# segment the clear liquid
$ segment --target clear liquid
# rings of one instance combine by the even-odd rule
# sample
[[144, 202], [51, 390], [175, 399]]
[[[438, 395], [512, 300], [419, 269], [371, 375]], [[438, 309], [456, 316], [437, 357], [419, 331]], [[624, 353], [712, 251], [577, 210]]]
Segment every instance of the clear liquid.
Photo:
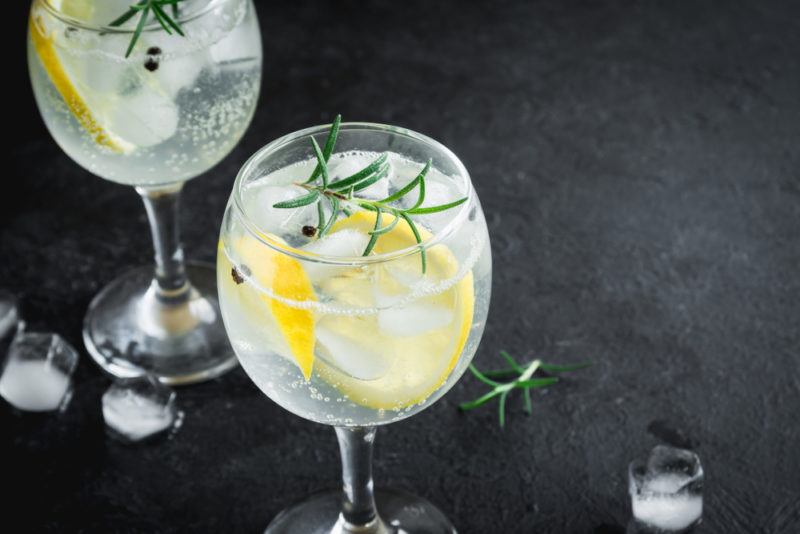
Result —
[[[184, 23], [185, 38], [155, 29], [145, 31], [130, 58], [123, 58], [131, 35], [105, 33], [73, 27], [55, 16], [37, 0], [32, 7], [32, 31], [41, 31], [55, 52], [57, 67], [62, 69], [72, 90], [65, 93], [64, 82], [53, 83], [53, 61], [46, 65], [30, 34], [28, 50], [29, 68], [35, 96], [44, 121], [56, 141], [68, 155], [89, 171], [106, 179], [126, 184], [150, 186], [179, 182], [195, 177], [219, 162], [238, 142], [251, 120], [259, 93], [262, 55], [258, 25], [252, 4], [245, 0], [218, 0], [214, 9]], [[96, 130], [91, 132], [65, 99], [75, 99], [75, 94], [83, 103]], [[113, 148], [97, 141], [98, 130], [115, 141]]]
[[[314, 298], [293, 298], [280, 290], [280, 283], [258, 276], [253, 254], [242, 251], [243, 243], [251, 243], [239, 213], [229, 205], [223, 224], [217, 266], [220, 303], [229, 337], [244, 369], [261, 390], [281, 406], [305, 418], [327, 424], [349, 426], [385, 424], [416, 414], [442, 396], [462, 376], [475, 352], [484, 327], [490, 297], [491, 263], [488, 235], [482, 212], [474, 196], [460, 225], [428, 252], [428, 273], [422, 276], [418, 252], [389, 262], [358, 267], [322, 265], [309, 261], [297, 260], [313, 283]], [[298, 248], [315, 242], [301, 233], [304, 213], [270, 208], [272, 202], [281, 200], [288, 183], [305, 181], [314, 165], [311, 160], [291, 165], [246, 185], [243, 196], [247, 218], [258, 225], [260, 230], [277, 236]], [[314, 319], [302, 325], [314, 339], [314, 365], [310, 378], [306, 381], [276, 322], [276, 315], [287, 314], [286, 310], [306, 310]], [[389, 193], [410, 181], [422, 166], [391, 153], [393, 176], [389, 181]], [[450, 201], [462, 195], [455, 180], [433, 169], [428, 181], [450, 189]], [[377, 156], [366, 152], [334, 155], [332, 161], [356, 160], [355, 169]], [[447, 220], [418, 221], [430, 231]], [[240, 284], [234, 279], [236, 274], [249, 273]], [[444, 217], [453, 218], [461, 210], [453, 209]], [[271, 307], [276, 300], [284, 307]], [[262, 249], [268, 258], [272, 252]]]

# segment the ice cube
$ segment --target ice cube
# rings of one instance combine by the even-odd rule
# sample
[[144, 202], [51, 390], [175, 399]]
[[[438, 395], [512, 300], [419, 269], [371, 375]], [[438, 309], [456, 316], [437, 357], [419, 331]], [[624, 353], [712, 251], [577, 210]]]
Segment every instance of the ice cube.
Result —
[[15, 330], [19, 321], [19, 316], [17, 300], [12, 294], [4, 291], [0, 291], [0, 339], [4, 338]]
[[429, 331], [445, 327], [453, 321], [453, 312], [447, 308], [431, 304], [415, 302], [402, 307], [391, 307], [378, 311], [378, 322], [381, 332], [390, 336], [407, 337], [419, 335]]
[[332, 181], [337, 181], [351, 176], [360, 171], [370, 163], [369, 159], [353, 154], [337, 154], [329, 160], [328, 169], [329, 179]]
[[[243, 23], [251, 26], [245, 30], [227, 31], [223, 37], [210, 46], [209, 51], [212, 59], [219, 66], [225, 68], [232, 68], [252, 66], [254, 62], [258, 61], [261, 49], [261, 45], [255, 19], [251, 19]], [[251, 9], [245, 2], [240, 3], [241, 9], [231, 15], [231, 24], [239, 24], [246, 14], [246, 10]]]
[[110, 110], [107, 126], [113, 134], [138, 147], [146, 147], [158, 144], [170, 138], [176, 133], [178, 125], [178, 109], [171, 97], [146, 87], [130, 95], [121, 97], [119, 102]]
[[117, 380], [102, 396], [102, 410], [104, 419], [108, 427], [114, 431], [117, 436], [127, 441], [136, 442], [164, 432], [172, 428], [179, 419], [175, 403], [175, 392], [170, 388], [160, 383], [154, 376], [147, 374], [139, 377]]
[[78, 352], [59, 335], [43, 333], [19, 333], [11, 343], [6, 363], [0, 378], [0, 395], [19, 410], [38, 412], [52, 411], [65, 408], [70, 398], [71, 378], [78, 361]]
[[653, 449], [646, 460], [637, 460], [631, 463], [629, 469], [629, 491], [631, 498], [634, 521], [645, 528], [659, 529], [668, 532], [681, 532], [693, 526], [701, 520], [703, 504], [702, 496], [703, 470], [697, 455], [688, 450], [659, 445]]
[[[430, 207], [449, 203], [454, 201], [461, 197], [453, 187], [438, 181], [427, 179], [426, 186], [425, 199], [420, 207]], [[453, 218], [457, 212], [458, 208], [425, 215], [417, 215], [415, 219], [428, 229], [434, 234], [440, 232]], [[417, 199], [416, 193], [408, 195], [403, 199], [406, 204], [410, 202], [413, 206]]]
[[334, 317], [321, 320], [316, 327], [315, 332], [317, 342], [316, 350], [322, 359], [349, 375], [360, 380], [374, 380], [384, 376], [389, 372], [390, 364], [377, 347], [369, 347], [341, 330], [347, 329], [337, 328], [343, 322], [358, 320], [350, 317]]
[[270, 185], [259, 187], [253, 201], [247, 208], [248, 214], [259, 228], [267, 232], [282, 234], [292, 234], [301, 235], [302, 227], [307, 225], [312, 226], [317, 226], [317, 210], [314, 204], [297, 208], [273, 208], [274, 203], [286, 201], [305, 195], [308, 191], [296, 185]]
[[152, 84], [156, 87], [164, 89], [170, 97], [175, 98], [181, 90], [192, 87], [205, 66], [209, 65], [210, 61], [206, 50], [202, 50], [187, 54], [180, 54], [175, 57], [167, 58], [160, 61], [159, 68], [151, 73], [143, 68], [141, 74], [153, 78]]
[[[358, 257], [362, 255], [369, 241], [368, 235], [353, 229], [345, 229], [327, 235], [302, 247], [306, 251], [321, 255], [339, 257]], [[305, 270], [312, 282], [318, 282], [326, 278], [340, 274], [345, 271], [352, 269], [352, 267], [309, 262], [304, 263]]]

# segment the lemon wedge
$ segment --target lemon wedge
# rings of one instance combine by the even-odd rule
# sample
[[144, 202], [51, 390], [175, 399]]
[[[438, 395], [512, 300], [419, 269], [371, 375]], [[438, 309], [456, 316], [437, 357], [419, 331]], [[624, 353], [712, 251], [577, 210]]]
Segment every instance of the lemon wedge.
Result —
[[238, 284], [227, 274], [234, 268], [224, 250], [225, 244], [220, 240], [218, 255], [218, 268], [223, 275], [219, 279], [226, 285], [225, 292], [231, 298], [239, 298], [239, 304], [249, 316], [249, 320], [257, 321], [266, 333], [278, 333], [272, 336], [273, 349], [285, 356], [291, 357], [297, 364], [306, 380], [310, 379], [314, 364], [314, 316], [313, 311], [292, 306], [280, 299], [301, 302], [317, 301], [312, 284], [300, 262], [267, 246], [250, 236], [244, 236], [233, 241], [229, 246], [241, 264], [246, 265], [254, 281], [261, 287], [271, 291], [278, 299], [254, 289], [250, 284]]
[[[114, 152], [127, 154], [135, 150], [135, 145], [115, 135], [101, 125], [87, 102], [98, 100], [100, 98], [89, 98], [79, 89], [67, 67], [68, 62], [64, 61], [54, 39], [53, 30], [48, 31], [41, 14], [37, 15], [32, 11], [29, 21], [29, 30], [31, 42], [41, 62], [43, 68], [69, 110], [84, 130], [88, 132], [97, 144], [109, 149]], [[91, 3], [83, 2], [63, 2], [60, 10], [66, 14], [85, 20], [91, 19], [93, 7]]]

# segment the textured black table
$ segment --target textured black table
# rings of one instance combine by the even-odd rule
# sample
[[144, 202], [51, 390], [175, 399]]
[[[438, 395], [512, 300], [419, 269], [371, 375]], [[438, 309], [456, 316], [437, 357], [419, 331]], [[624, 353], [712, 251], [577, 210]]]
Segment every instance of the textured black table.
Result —
[[[800, 11], [796, 2], [545, 2], [472, 6], [464, 2], [320, 3], [313, 8], [297, 1], [259, 7], [265, 50], [264, 90], [254, 122], [239, 147], [221, 164], [186, 187], [183, 217], [186, 250], [192, 258], [212, 260], [222, 211], [239, 165], [257, 148], [280, 134], [328, 120], [339, 111], [348, 119], [395, 123], [430, 134], [452, 148], [470, 169], [490, 223], [495, 271], [491, 316], [476, 362], [483, 367], [499, 364], [498, 349], [560, 361], [591, 359], [596, 365], [535, 399], [535, 413], [527, 419], [516, 401], [510, 411], [510, 426], [500, 431], [493, 407], [462, 415], [455, 406], [483, 390], [468, 376], [430, 410], [378, 433], [376, 482], [422, 493], [448, 513], [463, 532], [617, 533], [628, 520], [626, 464], [660, 441], [689, 445], [701, 454], [707, 475], [704, 533], [800, 533], [800, 376]], [[0, 406], [3, 486], [13, 493], [1, 505], [5, 526], [20, 516], [25, 522], [4, 532], [259, 532], [282, 507], [316, 490], [335, 486], [340, 472], [332, 430], [293, 417], [263, 396], [238, 369], [213, 383], [178, 391], [186, 422], [175, 438], [131, 449], [105, 437], [99, 400], [109, 382], [83, 353], [73, 402], [62, 417], [29, 418]], [[29, 93], [21, 33], [9, 53], [18, 98], [4, 100], [23, 114], [5, 131], [14, 138], [2, 192], [0, 286], [18, 295], [31, 328], [58, 331], [80, 348], [82, 313], [97, 290], [126, 268], [150, 262], [150, 241], [142, 207], [133, 191], [90, 176], [62, 154], [44, 129]], [[26, 5], [20, 1], [6, 24], [24, 29]]]

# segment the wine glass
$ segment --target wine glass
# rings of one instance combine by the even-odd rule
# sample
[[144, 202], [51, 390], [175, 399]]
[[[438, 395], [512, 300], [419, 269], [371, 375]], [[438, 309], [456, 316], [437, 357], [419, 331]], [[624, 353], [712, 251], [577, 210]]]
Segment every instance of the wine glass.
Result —
[[[335, 188], [337, 181], [360, 175], [368, 186], [318, 195], [318, 204], [297, 201], [313, 191], [312, 174], [319, 176], [312, 138], [323, 146], [327, 125], [291, 133], [261, 148], [239, 171], [222, 223], [217, 269], [221, 308], [228, 335], [243, 368], [258, 387], [275, 402], [302, 418], [335, 427], [341, 453], [344, 492], [323, 493], [280, 513], [267, 528], [267, 533], [394, 532], [454, 532], [453, 526], [434, 504], [400, 491], [373, 490], [371, 463], [376, 427], [415, 415], [444, 395], [467, 369], [481, 338], [489, 306], [491, 283], [491, 255], [485, 218], [466, 168], [448, 148], [426, 136], [398, 127], [364, 123], [344, 123], [339, 130], [335, 149], [329, 152], [327, 181]], [[425, 195], [418, 211], [419, 188], [405, 188], [421, 174], [425, 176]], [[447, 210], [429, 213], [424, 208], [460, 200], [465, 201]], [[359, 171], [372, 165], [373, 173]], [[373, 240], [377, 228], [385, 229]]]
[[[232, 150], [243, 134], [253, 115], [260, 87], [262, 55], [260, 34], [254, 6], [250, 0], [185, 0], [160, 6], [163, 16], [133, 17], [116, 27], [111, 24], [130, 9], [130, 0], [33, 0], [28, 33], [28, 63], [35, 98], [47, 128], [64, 152], [88, 171], [108, 180], [134, 186], [144, 202], [154, 242], [155, 266], [130, 270], [106, 286], [92, 301], [85, 319], [83, 335], [88, 352], [104, 370], [121, 377], [152, 373], [165, 383], [191, 383], [214, 377], [234, 366], [236, 361], [224, 331], [217, 301], [213, 266], [184, 261], [178, 226], [179, 194], [185, 182], [210, 169]], [[168, 16], [183, 33], [158, 24]]]

